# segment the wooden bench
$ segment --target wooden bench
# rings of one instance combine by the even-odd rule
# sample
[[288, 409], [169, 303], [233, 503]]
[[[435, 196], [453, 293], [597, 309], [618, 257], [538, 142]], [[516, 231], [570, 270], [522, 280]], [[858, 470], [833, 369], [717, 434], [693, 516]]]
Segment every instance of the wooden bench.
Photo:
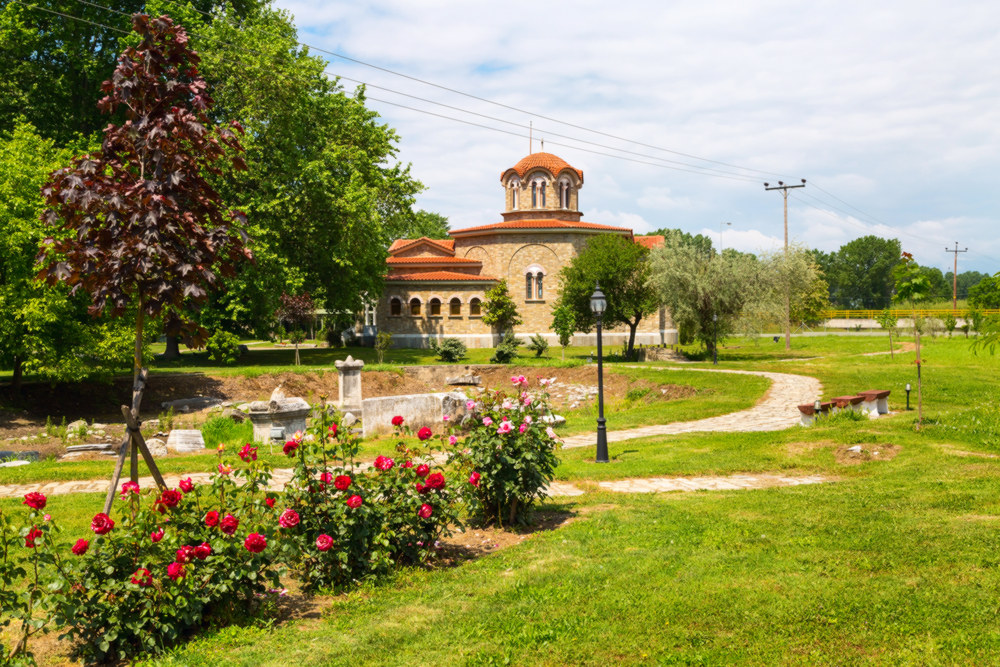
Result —
[[835, 413], [840, 410], [849, 409], [857, 412], [862, 410], [862, 404], [866, 398], [859, 394], [857, 395], [851, 395], [836, 397], [831, 400], [834, 406], [833, 412]]
[[818, 414], [816, 411], [816, 407], [815, 403], [797, 405], [800, 412], [800, 423], [804, 426], [809, 426], [815, 423], [816, 418], [825, 414], [829, 414], [833, 406], [832, 402], [819, 402], [820, 409]]
[[876, 414], [880, 415], [889, 413], [888, 403], [887, 399], [891, 392], [888, 390], [868, 390], [859, 392], [859, 396], [863, 397], [862, 408], [872, 414]]

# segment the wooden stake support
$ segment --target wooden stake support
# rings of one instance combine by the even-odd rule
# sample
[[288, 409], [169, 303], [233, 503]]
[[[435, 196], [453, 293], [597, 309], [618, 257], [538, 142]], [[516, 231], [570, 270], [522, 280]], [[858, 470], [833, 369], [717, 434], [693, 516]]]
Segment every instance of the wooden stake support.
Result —
[[148, 374], [147, 368], [141, 368], [133, 386], [133, 393], [131, 410], [128, 406], [121, 406], [121, 410], [126, 423], [126, 431], [117, 460], [110, 486], [107, 493], [103, 510], [106, 514], [110, 512], [122, 473], [126, 457], [130, 457], [130, 481], [138, 483], [138, 455], [141, 454], [149, 470], [160, 489], [165, 489], [166, 485], [140, 431], [139, 410]]

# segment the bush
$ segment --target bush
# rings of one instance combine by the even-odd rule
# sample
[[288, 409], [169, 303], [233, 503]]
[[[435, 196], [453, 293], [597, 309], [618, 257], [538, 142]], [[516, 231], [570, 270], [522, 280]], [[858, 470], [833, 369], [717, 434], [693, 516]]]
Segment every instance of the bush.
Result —
[[216, 416], [210, 418], [202, 425], [201, 429], [206, 448], [214, 450], [219, 444], [235, 445], [253, 440], [253, 425], [249, 420], [239, 423], [228, 417]]
[[384, 357], [385, 351], [389, 349], [391, 345], [392, 339], [391, 333], [384, 331], [380, 331], [376, 336], [374, 346], [375, 351], [376, 351], [378, 364], [382, 364], [384, 361]]
[[239, 338], [234, 334], [221, 330], [217, 330], [209, 339], [206, 345], [206, 349], [211, 360], [227, 365], [232, 365], [236, 363], [240, 356], [240, 347]]
[[527, 392], [528, 382], [523, 375], [511, 378], [518, 393], [510, 395], [500, 391], [484, 394], [479, 401], [466, 403], [473, 416], [468, 421], [470, 430], [463, 444], [465, 450], [452, 454], [451, 460], [458, 463], [470, 477], [471, 493], [468, 499], [470, 512], [483, 523], [511, 524], [528, 522], [533, 504], [545, 496], [545, 490], [553, 478], [558, 461], [556, 454], [557, 442], [555, 432], [542, 421], [541, 416], [550, 413], [547, 393], [543, 390], [533, 393]]
[[535, 357], [537, 358], [543, 356], [548, 349], [549, 345], [547, 341], [539, 334], [535, 334], [530, 338], [530, 342], [526, 346], [527, 349], [535, 352]]
[[325, 340], [329, 348], [340, 348], [343, 344], [342, 332], [337, 326], [328, 326], [325, 330]]
[[453, 338], [444, 338], [439, 342], [435, 339], [430, 339], [430, 346], [439, 360], [449, 363], [455, 363], [466, 357], [467, 353], [467, 348], [459, 339]]
[[502, 364], [507, 364], [512, 362], [518, 355], [517, 349], [523, 343], [512, 333], [507, 333], [503, 338], [496, 348], [494, 353], [490, 360], [491, 363]]

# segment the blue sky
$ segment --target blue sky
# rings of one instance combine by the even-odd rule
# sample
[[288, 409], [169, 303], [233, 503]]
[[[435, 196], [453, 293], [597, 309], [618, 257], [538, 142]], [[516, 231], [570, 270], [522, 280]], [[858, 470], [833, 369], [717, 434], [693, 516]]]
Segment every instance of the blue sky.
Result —
[[[529, 121], [536, 141], [585, 172], [580, 204], [587, 221], [630, 226], [639, 234], [664, 226], [718, 237], [724, 221], [723, 245], [753, 252], [778, 247], [782, 237], [781, 196], [764, 190], [763, 181], [809, 182], [788, 200], [791, 240], [829, 251], [865, 233], [898, 238], [920, 263], [951, 270], [953, 256], [944, 247], [970, 248], [959, 257], [959, 270], [1000, 271], [1000, 4], [982, 1], [794, 2], [773, 1], [510, 3], [435, 0], [313, 3], [306, 0], [278, 0], [294, 17], [303, 42], [513, 108], [506, 108], [329, 56], [331, 73], [369, 83], [370, 106], [400, 133], [400, 158], [427, 187], [418, 206], [448, 216], [454, 228], [498, 221], [503, 201], [498, 175], [530, 151], [528, 139], [393, 106], [391, 102], [526, 136]], [[404, 97], [398, 92], [457, 107], [459, 111]]]

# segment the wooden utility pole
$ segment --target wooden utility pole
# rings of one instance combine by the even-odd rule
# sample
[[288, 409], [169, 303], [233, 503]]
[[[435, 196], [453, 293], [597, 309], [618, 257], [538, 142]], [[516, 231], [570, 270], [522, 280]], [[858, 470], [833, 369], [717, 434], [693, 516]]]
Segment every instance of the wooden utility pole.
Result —
[[[782, 181], [778, 181], [778, 185], [771, 187], [766, 181], [764, 184], [766, 191], [779, 190], [782, 192], [784, 205], [784, 251], [787, 261], [788, 247], [788, 223], [787, 208], [788, 190], [798, 188], [804, 188], [806, 184], [806, 180], [801, 178], [801, 184], [795, 185], [785, 185]], [[790, 285], [786, 283], [785, 288], [784, 302], [785, 310], [785, 349], [790, 351]]]
[[945, 248], [945, 252], [950, 252], [954, 254], [953, 285], [953, 313], [957, 315], [957, 258], [959, 253], [968, 251], [968, 247], [963, 250], [958, 250], [958, 243], [956, 240], [954, 249]]

